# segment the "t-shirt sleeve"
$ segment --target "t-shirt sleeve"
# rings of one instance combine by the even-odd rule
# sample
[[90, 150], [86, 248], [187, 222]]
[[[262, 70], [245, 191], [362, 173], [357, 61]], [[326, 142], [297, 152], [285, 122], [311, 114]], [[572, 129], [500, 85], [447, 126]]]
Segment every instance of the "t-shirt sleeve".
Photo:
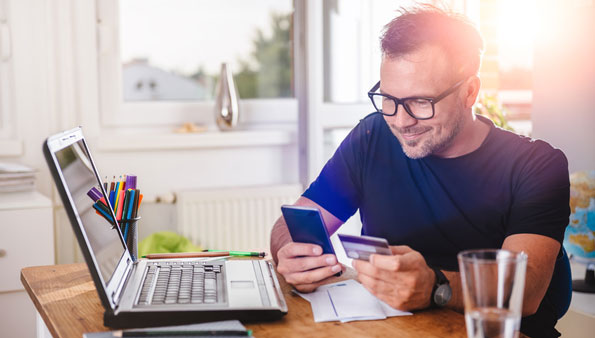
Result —
[[370, 134], [365, 125], [367, 121], [364, 119], [354, 128], [342, 142], [334, 154], [325, 165], [319, 175], [302, 195], [320, 205], [336, 217], [345, 222], [357, 211], [361, 197], [362, 169], [364, 165], [366, 150], [368, 142], [367, 137]]
[[569, 202], [570, 188], [567, 159], [562, 152], [541, 141], [534, 141], [537, 143], [535, 149], [524, 156], [525, 164], [520, 170], [518, 179], [514, 181], [514, 188], [515, 194], [512, 203], [511, 212], [506, 235], [525, 233], [540, 234], [554, 239], [562, 243], [565, 229], [568, 224], [570, 212]]

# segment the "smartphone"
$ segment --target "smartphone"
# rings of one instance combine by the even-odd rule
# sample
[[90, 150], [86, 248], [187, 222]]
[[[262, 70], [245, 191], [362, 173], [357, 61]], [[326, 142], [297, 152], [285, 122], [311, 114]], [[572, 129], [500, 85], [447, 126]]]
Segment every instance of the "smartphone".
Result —
[[[310, 207], [287, 205], [283, 205], [281, 208], [282, 213], [293, 241], [296, 242], [316, 244], [322, 248], [324, 254], [335, 254], [327, 229], [319, 209]], [[342, 272], [338, 272], [335, 276], [340, 276]]]
[[357, 259], [369, 261], [370, 255], [373, 254], [392, 255], [392, 252], [386, 239], [377, 237], [367, 236], [356, 236], [344, 234], [337, 234], [345, 250], [347, 257]]

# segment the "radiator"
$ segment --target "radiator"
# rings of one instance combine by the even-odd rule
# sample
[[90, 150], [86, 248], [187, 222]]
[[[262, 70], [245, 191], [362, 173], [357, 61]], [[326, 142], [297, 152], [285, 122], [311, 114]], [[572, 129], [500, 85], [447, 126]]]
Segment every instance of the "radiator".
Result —
[[280, 208], [282, 204], [292, 204], [303, 191], [301, 185], [284, 185], [226, 189], [186, 191], [177, 192], [177, 207], [178, 231], [196, 244], [208, 249], [269, 251], [270, 231], [275, 222], [281, 215]]

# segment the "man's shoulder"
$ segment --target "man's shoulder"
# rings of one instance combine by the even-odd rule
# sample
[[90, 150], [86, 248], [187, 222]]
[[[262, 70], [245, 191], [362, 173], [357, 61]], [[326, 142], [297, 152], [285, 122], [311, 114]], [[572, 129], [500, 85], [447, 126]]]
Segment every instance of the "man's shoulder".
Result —
[[368, 143], [371, 139], [375, 139], [385, 137], [390, 134], [387, 126], [381, 113], [375, 112], [362, 118], [356, 126], [352, 130], [349, 134], [344, 141], [345, 141], [349, 144], [353, 144]]
[[493, 134], [493, 140], [494, 146], [498, 147], [507, 152], [509, 157], [511, 155], [516, 155], [515, 157], [527, 158], [528, 157], [565, 157], [563, 153], [560, 149], [556, 148], [546, 141], [541, 139], [535, 138], [514, 133], [514, 132], [495, 127]]
[[499, 128], [495, 128], [492, 146], [494, 150], [499, 152], [504, 156], [503, 160], [507, 160], [515, 163], [514, 167], [523, 171], [528, 170], [532, 172], [536, 170], [541, 170], [561, 172], [567, 172], [568, 162], [566, 157], [562, 151], [544, 140], [521, 135], [505, 130]]
[[376, 127], [380, 126], [385, 123], [384, 119], [382, 114], [378, 112], [372, 112], [360, 120], [359, 125], [363, 125], [367, 127]]

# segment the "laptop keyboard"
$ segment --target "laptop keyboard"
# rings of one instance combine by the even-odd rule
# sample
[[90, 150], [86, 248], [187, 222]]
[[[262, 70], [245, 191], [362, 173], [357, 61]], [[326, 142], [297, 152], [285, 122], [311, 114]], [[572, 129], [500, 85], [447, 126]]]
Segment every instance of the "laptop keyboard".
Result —
[[221, 291], [223, 278], [221, 265], [214, 262], [186, 261], [169, 261], [165, 262], [151, 262], [147, 264], [145, 277], [137, 305], [186, 304], [216, 304], [225, 302]]

